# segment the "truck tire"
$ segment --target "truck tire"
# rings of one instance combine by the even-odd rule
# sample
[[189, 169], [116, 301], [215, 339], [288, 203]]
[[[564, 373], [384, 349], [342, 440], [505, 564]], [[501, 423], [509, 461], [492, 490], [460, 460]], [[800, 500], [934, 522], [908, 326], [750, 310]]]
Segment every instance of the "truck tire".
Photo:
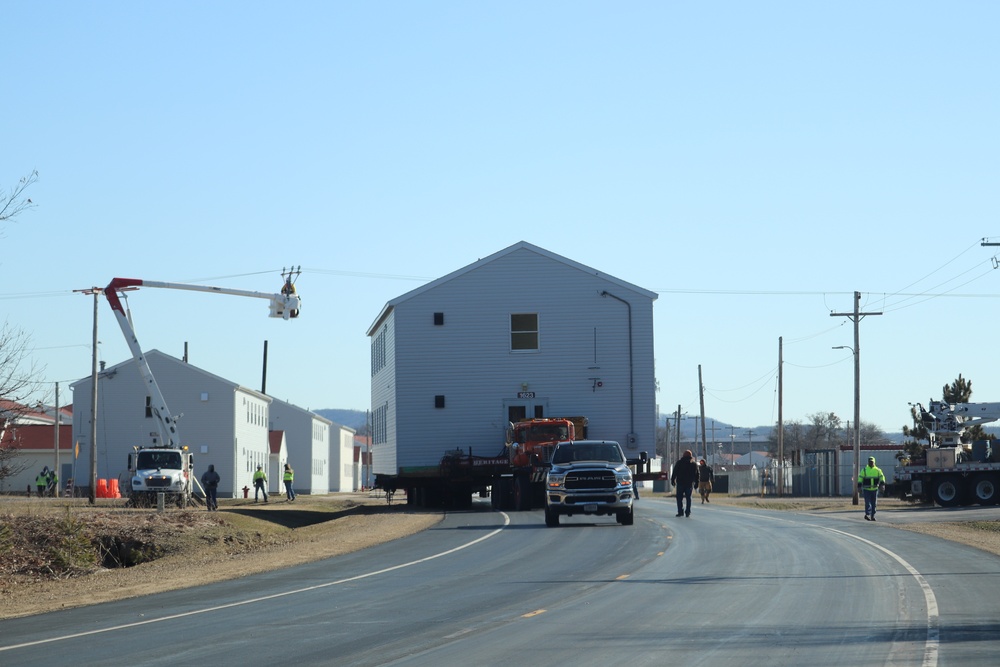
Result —
[[989, 474], [980, 474], [972, 478], [970, 491], [973, 502], [979, 503], [981, 505], [995, 505], [1000, 499], [1000, 489], [997, 485], [997, 477]]
[[952, 507], [960, 505], [962, 501], [962, 484], [957, 475], [946, 475], [934, 483], [932, 494], [934, 501], [939, 505], [943, 507]]
[[630, 526], [634, 524], [634, 514], [633, 509], [631, 506], [626, 510], [622, 510], [618, 511], [616, 516], [617, 522], [624, 526]]
[[545, 513], [545, 522], [547, 527], [559, 527], [559, 514], [546, 508]]
[[511, 508], [511, 490], [510, 478], [499, 477], [494, 479], [491, 488], [491, 504], [494, 509], [499, 510], [507, 510]]
[[525, 475], [518, 475], [514, 481], [514, 490], [513, 494], [514, 498], [514, 511], [526, 511], [531, 509], [531, 492], [529, 480]]

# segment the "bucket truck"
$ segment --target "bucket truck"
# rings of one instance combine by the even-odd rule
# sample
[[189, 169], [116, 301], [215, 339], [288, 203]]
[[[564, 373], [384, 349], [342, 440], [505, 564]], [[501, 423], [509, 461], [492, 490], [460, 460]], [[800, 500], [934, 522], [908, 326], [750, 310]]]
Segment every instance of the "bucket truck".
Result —
[[150, 401], [149, 406], [157, 427], [158, 437], [154, 437], [151, 445], [136, 446], [128, 458], [129, 482], [122, 491], [128, 495], [130, 504], [138, 506], [148, 506], [158, 502], [158, 495], [162, 493], [182, 508], [188, 506], [192, 496], [192, 486], [195, 482], [193, 471], [193, 456], [180, 441], [177, 429], [177, 418], [171, 412], [138, 342], [130, 317], [123, 306], [120, 294], [143, 287], [195, 291], [267, 299], [270, 303], [270, 317], [288, 319], [299, 317], [301, 302], [294, 284], [301, 271], [300, 267], [282, 271], [283, 285], [279, 293], [266, 293], [200, 285], [142, 280], [127, 278], [114, 278], [103, 291], [115, 315], [138, 368]]
[[916, 404], [919, 422], [928, 430], [930, 445], [926, 452], [926, 460], [907, 463], [896, 468], [895, 478], [903, 494], [924, 498], [946, 507], [971, 504], [992, 505], [1000, 502], [1000, 452], [992, 449], [989, 442], [980, 442], [964, 445], [960, 439], [967, 428], [1000, 420], [1000, 403], [949, 403], [942, 401], [930, 401], [926, 410], [920, 403]]

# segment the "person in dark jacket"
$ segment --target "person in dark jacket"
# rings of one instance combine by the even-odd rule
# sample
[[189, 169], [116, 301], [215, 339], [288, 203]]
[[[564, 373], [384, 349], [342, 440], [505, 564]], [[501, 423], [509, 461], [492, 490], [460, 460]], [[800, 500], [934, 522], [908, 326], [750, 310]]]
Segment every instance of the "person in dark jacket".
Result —
[[221, 481], [221, 477], [215, 470], [214, 464], [209, 464], [207, 471], [201, 476], [201, 482], [206, 494], [206, 505], [208, 511], [217, 511], [218, 507], [217, 498], [217, 494], [218, 486]]
[[675, 487], [678, 513], [677, 517], [685, 516], [689, 517], [691, 512], [691, 499], [694, 486], [698, 485], [699, 477], [698, 465], [693, 458], [692, 450], [685, 450], [684, 454], [674, 465], [670, 480]]

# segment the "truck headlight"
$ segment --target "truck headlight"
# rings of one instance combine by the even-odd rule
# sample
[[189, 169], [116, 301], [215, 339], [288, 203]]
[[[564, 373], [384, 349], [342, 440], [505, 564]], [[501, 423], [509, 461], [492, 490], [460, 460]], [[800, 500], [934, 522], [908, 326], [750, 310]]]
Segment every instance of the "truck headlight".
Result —
[[565, 478], [565, 474], [552, 474], [550, 473], [547, 478], [547, 486], [550, 488], [558, 488], [563, 486]]
[[621, 486], [631, 486], [633, 481], [631, 475], [627, 473], [618, 473], [616, 475], [617, 479], [617, 483]]

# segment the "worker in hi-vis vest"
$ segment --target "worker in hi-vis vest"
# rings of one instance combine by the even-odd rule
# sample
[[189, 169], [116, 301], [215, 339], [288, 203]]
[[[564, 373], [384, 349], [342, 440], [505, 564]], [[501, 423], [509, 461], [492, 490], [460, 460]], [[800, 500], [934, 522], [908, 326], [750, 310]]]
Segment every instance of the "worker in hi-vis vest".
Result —
[[865, 506], [865, 520], [875, 521], [877, 497], [879, 491], [884, 491], [885, 485], [885, 477], [881, 469], [877, 467], [874, 457], [869, 457], [867, 466], [862, 469], [858, 478], [858, 487], [862, 492], [864, 496]]

